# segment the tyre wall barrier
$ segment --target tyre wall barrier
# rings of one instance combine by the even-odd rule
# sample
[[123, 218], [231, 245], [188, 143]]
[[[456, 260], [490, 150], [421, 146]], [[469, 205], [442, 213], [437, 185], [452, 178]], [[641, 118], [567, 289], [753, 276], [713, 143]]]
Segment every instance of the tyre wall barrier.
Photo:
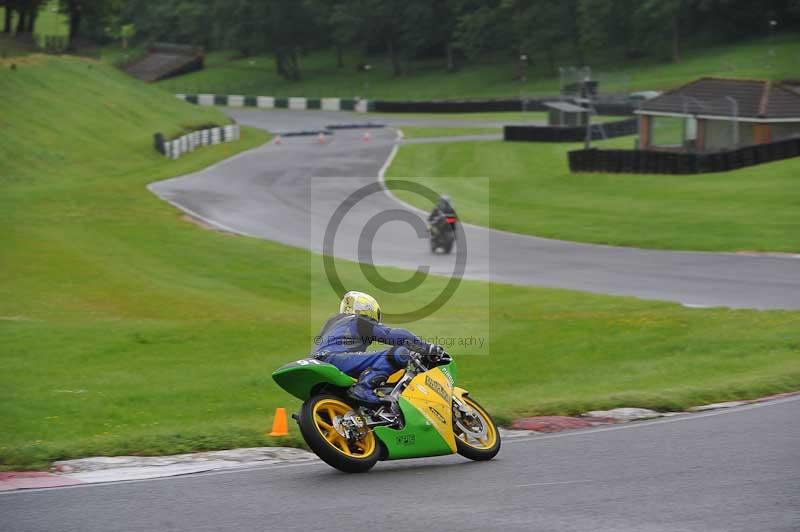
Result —
[[[376, 112], [401, 113], [461, 113], [484, 112], [502, 112], [523, 111], [522, 101], [518, 99], [491, 99], [489, 100], [469, 100], [415, 101], [374, 101], [374, 108]], [[541, 111], [546, 109], [540, 100], [530, 100], [525, 109], [532, 111]]]
[[642, 150], [606, 150], [594, 149], [572, 151], [568, 153], [570, 172], [579, 172], [628, 173], [645, 174], [689, 174], [721, 172], [794, 157], [800, 156], [800, 136], [766, 144], [747, 146], [733, 150], [710, 153], [691, 153]]
[[176, 97], [187, 102], [207, 106], [217, 105], [235, 107], [255, 107], [265, 109], [286, 109], [295, 110], [318, 109], [329, 111], [348, 111], [367, 112], [372, 111], [374, 102], [362, 99], [328, 98], [314, 98], [296, 97], [280, 98], [269, 96], [239, 95], [193, 94], [178, 93]]
[[165, 140], [163, 134], [159, 133], [154, 134], [154, 143], [155, 149], [167, 157], [173, 159], [177, 159], [186, 153], [193, 151], [199, 147], [238, 140], [240, 136], [240, 127], [236, 124], [223, 126], [199, 130], [191, 132], [174, 139], [169, 140]]
[[[202, 105], [218, 105], [254, 107], [270, 109], [276, 108], [297, 110], [316, 109], [331, 111], [381, 112], [390, 113], [457, 113], [492, 112], [546, 111], [545, 102], [558, 100], [558, 97], [538, 99], [443, 100], [439, 101], [391, 101], [337, 98], [320, 98], [316, 99], [299, 97], [279, 98], [268, 96], [237, 95], [193, 94], [180, 93], [175, 96], [190, 103]], [[598, 115], [632, 115], [636, 108], [633, 104], [613, 102], [598, 102], [594, 107]]]
[[[504, 141], [550, 142], [579, 142], [585, 140], [587, 133], [587, 127], [574, 127], [542, 126], [519, 125], [506, 125], [504, 129]], [[592, 138], [596, 140], [636, 134], [638, 130], [638, 118], [633, 118], [617, 121], [590, 125]]]

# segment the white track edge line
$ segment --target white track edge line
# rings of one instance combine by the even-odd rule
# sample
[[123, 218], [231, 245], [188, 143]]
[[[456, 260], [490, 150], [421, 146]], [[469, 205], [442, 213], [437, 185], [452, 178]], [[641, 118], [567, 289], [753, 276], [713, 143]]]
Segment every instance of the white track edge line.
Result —
[[723, 408], [707, 412], [681, 412], [678, 416], [635, 422], [637, 421], [606, 427], [593, 427], [584, 429], [574, 430], [553, 434], [523, 437], [507, 440], [503, 443], [508, 444], [558, 438], [586, 434], [592, 434], [625, 429], [646, 427], [683, 421], [695, 420], [703, 418], [746, 411], [768, 406], [778, 405], [796, 401], [800, 401], [800, 396], [792, 396], [790, 397], [782, 398], [760, 402], [729, 408]]

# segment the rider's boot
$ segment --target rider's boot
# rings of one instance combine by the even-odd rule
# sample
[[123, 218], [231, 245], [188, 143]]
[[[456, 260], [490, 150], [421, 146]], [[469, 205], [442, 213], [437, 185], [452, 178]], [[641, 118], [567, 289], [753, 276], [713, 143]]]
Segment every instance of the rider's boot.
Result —
[[381, 405], [382, 399], [375, 392], [375, 388], [384, 383], [388, 377], [387, 373], [377, 371], [374, 369], [370, 368], [365, 370], [361, 373], [357, 382], [348, 390], [348, 395], [363, 405], [375, 407]]

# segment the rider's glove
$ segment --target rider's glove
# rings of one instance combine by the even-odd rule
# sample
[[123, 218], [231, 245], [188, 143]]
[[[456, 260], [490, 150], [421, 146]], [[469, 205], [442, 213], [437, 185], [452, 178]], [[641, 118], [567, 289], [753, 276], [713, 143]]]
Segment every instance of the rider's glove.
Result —
[[429, 344], [427, 356], [434, 360], [438, 360], [444, 355], [445, 351], [444, 347], [434, 344]]

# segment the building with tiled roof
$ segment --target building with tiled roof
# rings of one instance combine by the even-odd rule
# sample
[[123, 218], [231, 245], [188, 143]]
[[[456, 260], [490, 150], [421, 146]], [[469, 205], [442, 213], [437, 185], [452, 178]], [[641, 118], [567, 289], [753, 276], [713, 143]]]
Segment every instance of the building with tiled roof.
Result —
[[725, 150], [747, 145], [762, 144], [800, 135], [800, 90], [795, 86], [763, 80], [712, 78], [701, 78], [643, 103], [637, 113], [640, 118], [640, 131], [639, 146], [643, 149], [708, 152]]

